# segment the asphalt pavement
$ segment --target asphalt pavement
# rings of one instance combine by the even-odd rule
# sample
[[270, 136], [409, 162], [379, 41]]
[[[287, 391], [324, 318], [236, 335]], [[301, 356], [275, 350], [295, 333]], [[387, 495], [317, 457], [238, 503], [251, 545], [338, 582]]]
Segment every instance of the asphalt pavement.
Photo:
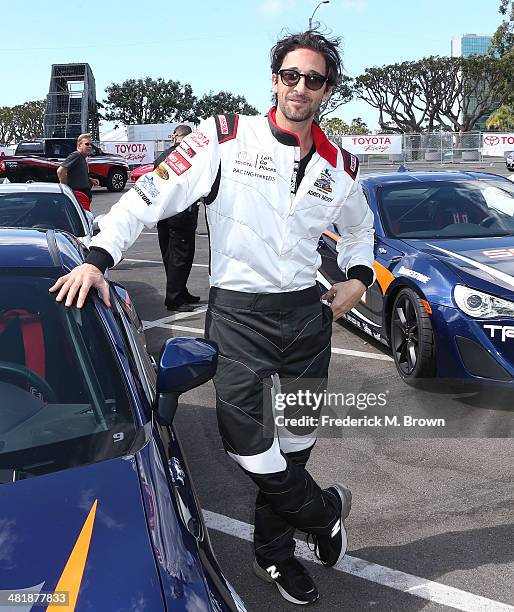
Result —
[[[348, 520], [349, 548], [347, 557], [334, 569], [325, 569], [313, 561], [300, 533], [297, 551], [318, 584], [321, 596], [311, 609], [356, 611], [429, 612], [454, 609], [481, 612], [514, 611], [514, 531], [512, 518], [514, 505], [513, 467], [514, 463], [512, 400], [497, 393], [447, 389], [439, 385], [416, 390], [406, 386], [398, 377], [388, 349], [343, 323], [335, 322], [333, 329], [333, 351], [330, 374], [334, 390], [347, 393], [385, 393], [387, 413], [445, 420], [445, 427], [360, 428], [348, 433], [339, 428], [328, 429], [317, 442], [308, 467], [322, 487], [338, 480], [347, 484], [353, 491], [353, 508]], [[274, 586], [262, 582], [252, 574], [251, 528], [255, 487], [223, 451], [217, 430], [213, 386], [210, 382], [184, 395], [175, 420], [209, 529], [213, 547], [223, 569], [251, 612], [293, 610], [296, 606], [284, 602]], [[156, 355], [167, 338], [180, 335], [202, 336], [208, 292], [208, 242], [201, 210], [195, 261], [189, 284], [190, 292], [203, 298], [196, 312], [172, 314], [164, 308], [165, 277], [155, 229], [146, 229], [110, 275], [127, 288], [145, 324], [149, 350]], [[120, 196], [98, 188], [95, 192], [92, 209], [95, 214], [105, 213]], [[357, 418], [368, 412], [349, 407], [344, 413]], [[505, 167], [484, 165], [483, 170], [506, 174]]]

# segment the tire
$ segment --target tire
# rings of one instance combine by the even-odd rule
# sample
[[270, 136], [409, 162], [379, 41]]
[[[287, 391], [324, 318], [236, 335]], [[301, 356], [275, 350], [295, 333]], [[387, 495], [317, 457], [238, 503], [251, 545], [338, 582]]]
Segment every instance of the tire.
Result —
[[406, 288], [400, 291], [395, 298], [391, 314], [390, 325], [390, 343], [396, 367], [401, 378], [408, 384], [415, 385], [423, 379], [435, 377], [436, 367], [434, 335], [430, 318], [420, 298], [413, 290]]
[[39, 179], [36, 175], [30, 174], [28, 174], [23, 177], [22, 182], [27, 183], [38, 182], [39, 180]]
[[118, 168], [112, 168], [109, 172], [106, 184], [108, 191], [113, 192], [119, 192], [123, 190], [126, 184], [127, 180], [127, 176], [126, 172], [122, 169]]

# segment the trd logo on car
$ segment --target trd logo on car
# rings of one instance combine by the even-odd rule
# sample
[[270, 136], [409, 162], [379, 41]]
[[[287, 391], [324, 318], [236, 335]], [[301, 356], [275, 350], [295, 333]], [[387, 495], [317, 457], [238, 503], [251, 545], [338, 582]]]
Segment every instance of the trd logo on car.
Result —
[[[508, 338], [514, 338], [514, 326], [489, 325], [483, 325], [483, 328], [489, 330], [491, 338], [499, 337], [503, 343]], [[500, 333], [496, 336], [497, 331]]]
[[483, 251], [484, 255], [490, 258], [495, 258], [514, 257], [514, 248], [502, 248], [496, 249]]

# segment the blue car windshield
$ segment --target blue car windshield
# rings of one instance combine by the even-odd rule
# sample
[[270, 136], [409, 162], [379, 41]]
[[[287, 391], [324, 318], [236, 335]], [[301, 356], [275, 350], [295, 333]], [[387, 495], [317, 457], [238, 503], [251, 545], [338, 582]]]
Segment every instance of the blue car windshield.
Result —
[[0, 278], [0, 482], [9, 482], [126, 454], [134, 439], [136, 428], [131, 401], [121, 369], [105, 329], [92, 303], [80, 310], [59, 305], [48, 291], [54, 280], [31, 275], [1, 274]]
[[398, 238], [460, 238], [505, 236], [514, 235], [514, 189], [510, 182], [499, 180], [461, 181], [435, 181], [419, 183], [407, 182], [383, 186], [378, 191], [379, 212], [388, 236]]
[[85, 236], [84, 227], [74, 203], [64, 193], [20, 192], [0, 192], [0, 226], [3, 227], [56, 229], [66, 231], [78, 237]]

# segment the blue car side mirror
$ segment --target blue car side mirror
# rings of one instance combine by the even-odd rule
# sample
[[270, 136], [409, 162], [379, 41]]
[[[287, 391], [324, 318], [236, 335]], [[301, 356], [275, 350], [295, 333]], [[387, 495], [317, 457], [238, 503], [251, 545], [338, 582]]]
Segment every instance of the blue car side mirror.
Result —
[[161, 424], [171, 425], [177, 408], [179, 394], [199, 386], [212, 378], [216, 372], [218, 357], [218, 348], [215, 343], [207, 340], [185, 337], [176, 337], [166, 341], [161, 352], [158, 363], [157, 382], [156, 408]]

